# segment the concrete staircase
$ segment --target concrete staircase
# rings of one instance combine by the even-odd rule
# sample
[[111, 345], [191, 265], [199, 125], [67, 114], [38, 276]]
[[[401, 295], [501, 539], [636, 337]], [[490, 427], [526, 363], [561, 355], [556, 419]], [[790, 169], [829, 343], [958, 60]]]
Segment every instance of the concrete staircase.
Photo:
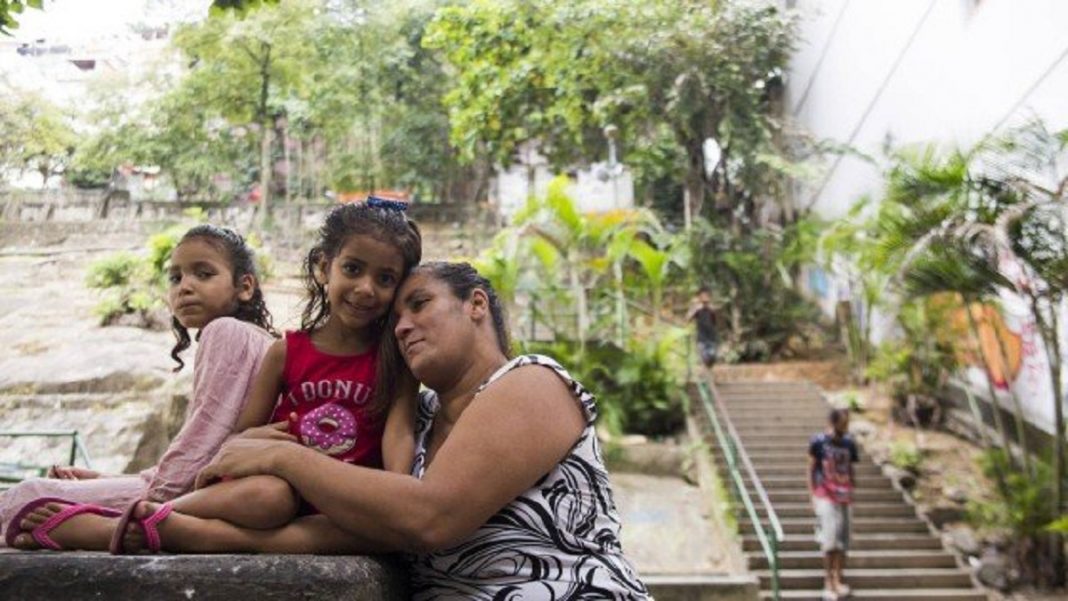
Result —
[[[816, 387], [805, 382], [721, 382], [715, 387], [783, 527], [785, 538], [779, 549], [781, 599], [820, 601], [823, 582], [822, 556], [814, 539], [814, 518], [806, 488], [807, 443], [811, 435], [823, 429], [829, 407]], [[987, 595], [974, 587], [969, 573], [958, 565], [955, 556], [943, 549], [940, 541], [862, 449], [860, 463], [856, 465], [857, 487], [853, 518], [852, 543], [845, 574], [855, 600], [964, 601], [986, 601]], [[751, 522], [742, 508], [736, 517], [749, 567], [761, 580], [761, 599], [771, 599], [771, 573]], [[717, 449], [716, 460], [722, 475], [727, 476], [723, 455]], [[763, 522], [767, 513], [753, 495]], [[747, 487], [751, 487], [750, 477], [743, 472]]]

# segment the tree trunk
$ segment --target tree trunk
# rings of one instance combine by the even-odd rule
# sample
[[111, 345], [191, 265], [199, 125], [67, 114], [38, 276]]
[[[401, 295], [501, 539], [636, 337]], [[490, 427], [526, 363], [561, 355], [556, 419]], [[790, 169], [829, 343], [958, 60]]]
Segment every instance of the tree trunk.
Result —
[[[1065, 450], [1065, 418], [1063, 409], [1062, 366], [1062, 357], [1059, 334], [1058, 304], [1051, 299], [1047, 299], [1050, 310], [1050, 321], [1046, 320], [1042, 313], [1038, 298], [1034, 294], [1030, 295], [1031, 309], [1042, 337], [1046, 352], [1052, 386], [1054, 409], [1054, 438], [1052, 514], [1055, 517], [1060, 516], [1064, 506]], [[1065, 584], [1066, 572], [1063, 534], [1053, 533], [1049, 537], [1049, 554], [1052, 567], [1050, 585], [1059, 586]]]
[[259, 123], [261, 135], [260, 142], [260, 207], [259, 226], [262, 231], [271, 223], [270, 188], [271, 169], [270, 157], [271, 134], [273, 130], [273, 124], [268, 112], [269, 86], [270, 82], [271, 48], [270, 44], [262, 41], [263, 57], [260, 63], [260, 88], [257, 109], [257, 119]]

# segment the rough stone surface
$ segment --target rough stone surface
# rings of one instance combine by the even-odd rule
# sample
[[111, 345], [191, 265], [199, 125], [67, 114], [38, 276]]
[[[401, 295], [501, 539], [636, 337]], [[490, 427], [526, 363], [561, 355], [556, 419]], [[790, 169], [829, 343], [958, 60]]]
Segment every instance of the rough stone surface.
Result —
[[652, 442], [643, 442], [635, 444], [621, 444], [608, 457], [608, 466], [611, 471], [621, 473], [641, 473], [650, 475], [679, 476], [684, 472], [685, 452], [679, 446]]
[[973, 530], [969, 526], [959, 525], [948, 529], [944, 532], [942, 536], [944, 544], [956, 550], [966, 556], [978, 556], [982, 550], [981, 545]]
[[223, 555], [213, 556], [173, 555], [116, 557], [101, 553], [28, 553], [0, 552], [0, 598], [27, 601], [72, 601], [108, 599], [186, 599], [196, 601], [327, 599], [342, 601], [387, 601], [408, 599], [407, 575], [396, 560], [370, 556], [338, 556]]
[[948, 505], [940, 504], [935, 506], [924, 509], [923, 514], [926, 519], [930, 521], [935, 528], [942, 530], [946, 524], [963, 521], [965, 514], [964, 510], [955, 505]]
[[976, 576], [980, 582], [993, 588], [1004, 591], [1011, 587], [1016, 578], [1010, 559], [993, 548], [988, 548], [980, 558], [980, 564], [976, 571]]
[[615, 499], [623, 525], [621, 542], [629, 559], [634, 562], [640, 574], [688, 574], [725, 572], [727, 560], [724, 546], [703, 513], [701, 491], [698, 487], [687, 484], [677, 476], [673, 477], [626, 473], [612, 473], [611, 478]]
[[657, 576], [645, 578], [645, 583], [657, 601], [756, 601], [759, 597], [758, 583], [754, 576], [694, 575], [696, 576]]
[[906, 490], [910, 490], [916, 485], [916, 476], [910, 472], [891, 465], [884, 465], [883, 470], [885, 475], [893, 480], [902, 488]]
[[960, 488], [956, 487], [951, 487], [946, 490], [945, 494], [945, 498], [955, 503], [962, 505], [966, 504], [969, 499], [967, 492]]

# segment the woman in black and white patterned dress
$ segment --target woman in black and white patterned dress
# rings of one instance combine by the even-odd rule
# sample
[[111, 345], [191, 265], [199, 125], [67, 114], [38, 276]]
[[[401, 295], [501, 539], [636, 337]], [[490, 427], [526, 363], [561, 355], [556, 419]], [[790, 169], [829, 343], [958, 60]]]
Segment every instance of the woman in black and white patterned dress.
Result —
[[429, 263], [416, 268], [398, 291], [395, 303], [396, 335], [402, 356], [418, 380], [431, 390], [421, 396], [415, 422], [415, 459], [409, 476], [343, 464], [287, 442], [236, 440], [228, 444], [207, 470], [205, 476], [267, 474], [286, 480], [348, 537], [347, 550], [400, 550], [410, 552], [415, 599], [553, 600], [558, 599], [649, 599], [648, 592], [622, 551], [619, 539], [620, 524], [593, 425], [597, 413], [593, 396], [553, 360], [536, 354], [508, 360], [508, 336], [500, 304], [489, 283], [466, 263]]

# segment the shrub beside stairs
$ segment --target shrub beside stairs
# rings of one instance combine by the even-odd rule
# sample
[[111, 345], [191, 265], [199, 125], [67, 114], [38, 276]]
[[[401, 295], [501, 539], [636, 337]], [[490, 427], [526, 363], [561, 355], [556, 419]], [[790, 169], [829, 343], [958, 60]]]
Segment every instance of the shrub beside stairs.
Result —
[[[811, 435], [824, 429], [829, 407], [817, 387], [807, 382], [736, 382], [719, 382], [713, 387], [738, 435], [783, 527], [785, 538], [779, 549], [780, 599], [820, 601], [823, 587], [822, 557], [814, 538], [815, 521], [806, 486], [807, 446]], [[853, 516], [852, 543], [844, 573], [856, 601], [892, 600], [913, 601], [985, 601], [988, 596], [974, 585], [968, 570], [960, 566], [955, 556], [943, 548], [941, 541], [861, 448], [860, 462], [855, 466], [857, 485]], [[772, 599], [771, 574], [766, 557], [743, 507], [735, 513], [748, 567], [760, 578], [761, 599]], [[723, 453], [710, 433], [719, 471], [726, 485], [730, 486]], [[766, 520], [766, 511], [753, 491], [750, 476], [743, 470], [745, 482], [753, 497], [762, 521]]]

